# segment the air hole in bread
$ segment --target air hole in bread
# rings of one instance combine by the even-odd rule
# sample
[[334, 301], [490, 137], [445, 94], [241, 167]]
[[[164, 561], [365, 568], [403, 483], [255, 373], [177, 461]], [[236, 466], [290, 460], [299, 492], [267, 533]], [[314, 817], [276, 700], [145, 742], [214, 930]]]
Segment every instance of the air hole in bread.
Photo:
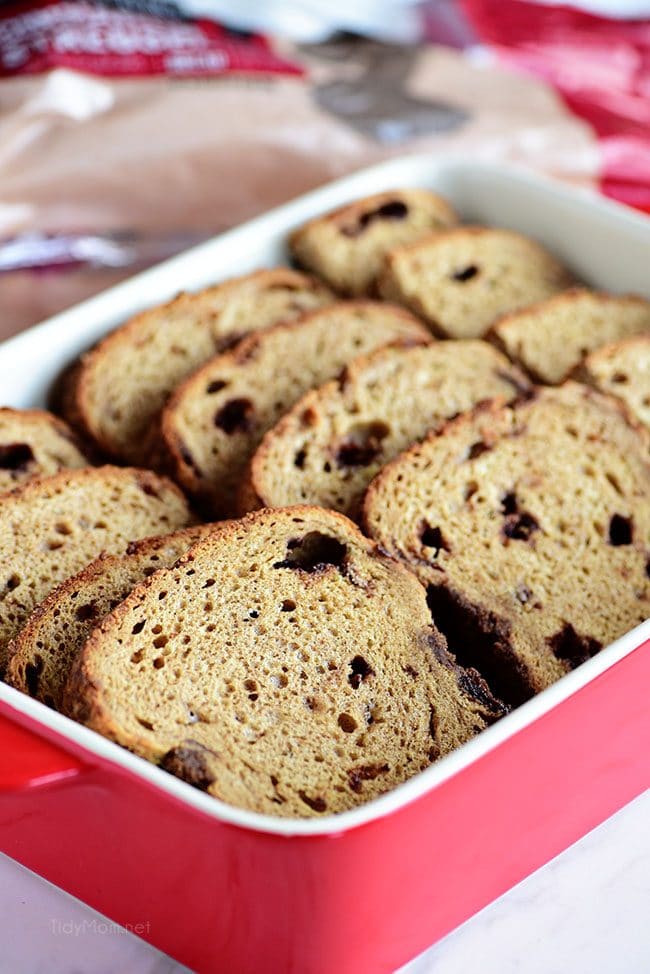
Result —
[[227, 387], [228, 383], [227, 381], [217, 379], [210, 381], [206, 387], [206, 394], [212, 395], [222, 390]]
[[34, 454], [30, 446], [24, 443], [0, 444], [0, 468], [7, 470], [18, 472], [24, 471], [35, 459]]
[[147, 620], [142, 620], [135, 624], [132, 629], [132, 634], [134, 635], [139, 634], [143, 630]]
[[525, 585], [521, 584], [516, 587], [514, 595], [521, 604], [527, 604], [531, 599], [533, 595], [532, 591]]
[[6, 583], [6, 587], [8, 591], [12, 591], [19, 587], [21, 583], [21, 578], [14, 572], [9, 578]]
[[335, 538], [314, 530], [301, 538], [292, 539], [288, 542], [285, 559], [273, 564], [274, 569], [287, 568], [312, 573], [324, 570], [330, 565], [339, 569], [343, 567], [347, 552], [347, 547]]
[[34, 662], [27, 663], [25, 670], [25, 680], [29, 695], [33, 697], [37, 696], [39, 688], [40, 676], [44, 667], [44, 659], [37, 653], [34, 658]]
[[504, 538], [523, 541], [529, 541], [534, 532], [539, 530], [539, 525], [534, 516], [525, 511], [506, 516], [502, 531]]
[[338, 726], [346, 733], [353, 733], [357, 728], [357, 722], [349, 713], [341, 713], [338, 718]]
[[353, 238], [360, 235], [368, 226], [374, 222], [382, 220], [401, 220], [406, 218], [408, 214], [408, 207], [402, 200], [391, 200], [372, 210], [369, 210], [361, 214], [356, 222], [340, 228], [340, 232], [345, 236]]
[[297, 451], [294, 457], [294, 465], [299, 469], [303, 469], [305, 464], [306, 456], [306, 448], [302, 448]]
[[548, 638], [547, 642], [557, 659], [564, 661], [573, 669], [592, 657], [602, 649], [602, 642], [592, 637], [578, 634], [570, 623], [565, 623], [560, 631]]
[[158, 657], [153, 660], [153, 667], [157, 669], [160, 669], [164, 667], [165, 663], [165, 659], [161, 656], [162, 657]]
[[76, 618], [80, 621], [90, 621], [96, 616], [96, 605], [92, 602], [77, 607], [75, 612]]
[[244, 398], [237, 398], [228, 401], [215, 413], [214, 424], [228, 435], [249, 432], [254, 424], [254, 406], [250, 399]]
[[614, 546], [631, 545], [633, 538], [633, 519], [616, 513], [610, 518], [608, 537], [609, 543]]
[[302, 789], [298, 793], [301, 800], [311, 809], [316, 812], [325, 812], [327, 809], [327, 804], [324, 798], [319, 796], [315, 797], [308, 796]]
[[451, 275], [451, 277], [454, 281], [462, 283], [469, 281], [479, 274], [479, 269], [477, 265], [472, 264], [455, 271]]
[[390, 434], [390, 427], [382, 420], [354, 425], [339, 443], [334, 452], [338, 467], [350, 467], [367, 466], [377, 457], [381, 450], [382, 441]]
[[284, 673], [277, 675], [273, 675], [269, 678], [272, 685], [278, 688], [285, 688], [288, 684], [288, 677]]
[[145, 729], [150, 731], [154, 731], [154, 724], [149, 721], [140, 717], [136, 717], [137, 722]]
[[362, 781], [373, 780], [381, 774], [387, 773], [390, 770], [388, 764], [380, 765], [364, 765], [353, 768], [348, 771], [348, 781], [350, 789], [356, 793], [362, 792]]
[[465, 486], [463, 494], [464, 501], [467, 502], [477, 493], [479, 489], [479, 484], [475, 481], [469, 481]]
[[168, 641], [168, 636], [164, 635], [158, 635], [153, 641], [153, 646], [156, 648], [162, 648], [167, 645]]
[[465, 459], [469, 460], [473, 460], [479, 457], [491, 449], [489, 445], [482, 441], [478, 441], [472, 444], [471, 444], [467, 451]]
[[353, 688], [357, 689], [366, 678], [374, 675], [373, 669], [364, 657], [357, 655], [350, 661], [350, 668], [351, 672], [348, 676], [348, 682]]
[[205, 583], [204, 582], [203, 588], [208, 588], [214, 586], [214, 585], [216, 581], [214, 578], [208, 578]]
[[504, 494], [501, 499], [500, 503], [501, 507], [501, 513], [507, 516], [519, 513], [519, 507], [516, 493], [511, 491]]
[[296, 607], [295, 601], [287, 599], [282, 602], [281, 607], [281, 612], [291, 612], [295, 611]]
[[444, 537], [441, 530], [438, 526], [432, 526], [425, 520], [420, 523], [419, 535], [422, 545], [433, 550], [433, 557], [437, 558], [441, 550], [450, 552], [450, 548], [449, 544]]
[[612, 376], [611, 381], [616, 384], [624, 384], [628, 382], [628, 377], [625, 373], [619, 372], [615, 372]]
[[55, 531], [60, 534], [66, 536], [73, 534], [73, 529], [71, 525], [67, 522], [57, 522], [55, 526]]

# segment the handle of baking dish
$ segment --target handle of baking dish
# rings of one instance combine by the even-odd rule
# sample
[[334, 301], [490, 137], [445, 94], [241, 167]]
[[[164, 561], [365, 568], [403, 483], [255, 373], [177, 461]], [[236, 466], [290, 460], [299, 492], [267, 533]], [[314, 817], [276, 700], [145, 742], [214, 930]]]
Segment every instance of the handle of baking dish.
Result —
[[0, 794], [51, 783], [77, 775], [86, 766], [79, 759], [45, 738], [1, 714], [0, 715]]

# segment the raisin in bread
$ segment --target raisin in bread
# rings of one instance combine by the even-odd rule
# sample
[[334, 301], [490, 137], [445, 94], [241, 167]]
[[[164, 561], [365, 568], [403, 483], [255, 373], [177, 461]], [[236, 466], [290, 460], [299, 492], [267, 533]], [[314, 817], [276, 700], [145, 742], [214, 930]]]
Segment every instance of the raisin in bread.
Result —
[[339, 510], [356, 518], [361, 498], [368, 484], [381, 467], [410, 444], [452, 416], [470, 408], [480, 401], [497, 395], [510, 399], [529, 388], [523, 376], [495, 348], [481, 341], [437, 342], [424, 347], [392, 347], [358, 359], [345, 368], [340, 378], [306, 394], [264, 437], [250, 464], [240, 492], [241, 510], [306, 502]]
[[557, 384], [563, 381], [588, 353], [608, 343], [643, 332], [650, 332], [650, 301], [634, 296], [616, 296], [580, 289], [573, 289], [531, 307], [506, 316], [494, 325], [489, 337], [515, 362], [525, 369], [537, 381], [549, 384]]
[[66, 424], [47, 411], [34, 409], [21, 410], [4, 407], [0, 409], [0, 493], [12, 490], [21, 484], [36, 477], [46, 477], [61, 470], [87, 466], [90, 462], [82, 452], [72, 432]]
[[306, 315], [297, 322], [279, 325], [243, 339], [235, 348], [216, 357], [195, 373], [176, 390], [162, 414], [161, 435], [167, 458], [162, 465], [216, 517], [232, 514], [237, 489], [247, 464], [265, 432], [309, 389], [335, 376], [345, 364], [355, 357], [402, 338], [421, 343], [428, 341], [427, 328], [402, 309], [381, 303], [356, 301], [336, 303]]
[[356, 201], [315, 219], [295, 230], [290, 239], [290, 251], [299, 265], [316, 273], [341, 294], [353, 296], [372, 294], [376, 277], [385, 254], [394, 247], [414, 241], [433, 232], [455, 225], [458, 219], [453, 209], [443, 198], [426, 190], [404, 189], [384, 192]]
[[9, 642], [23, 626], [32, 610], [64, 579], [74, 574], [104, 551], [115, 552], [123, 551], [131, 540], [169, 532], [191, 523], [191, 515], [183, 495], [175, 485], [149, 471], [106, 466], [60, 472], [52, 477], [31, 481], [2, 498], [0, 505], [0, 563], [4, 565], [4, 578], [0, 583], [0, 676], [5, 672]]
[[540, 389], [534, 398], [511, 405], [487, 404], [453, 421], [386, 467], [370, 486], [364, 502], [364, 526], [385, 550], [408, 565], [427, 587], [433, 614], [461, 663], [475, 664], [496, 692], [513, 704], [544, 688], [650, 615], [648, 560], [650, 549], [650, 470], [645, 432], [628, 424], [625, 412], [615, 400], [572, 381], [560, 387]]
[[385, 792], [470, 738], [504, 711], [477, 674], [458, 667], [431, 622], [424, 591], [413, 575], [385, 555], [343, 516], [306, 506], [253, 514], [241, 521], [223, 522], [170, 569], [163, 569], [135, 589], [92, 633], [72, 669], [63, 705], [74, 718], [226, 802], [274, 815], [307, 816], [344, 810]]
[[650, 431], [650, 334], [633, 337], [605, 346], [587, 356], [577, 371], [575, 376], [604, 392], [615, 396], [625, 403], [632, 416]]
[[63, 689], [74, 661], [94, 627], [128, 595], [137, 584], [160, 568], [170, 566], [210, 529], [209, 524], [185, 529], [166, 536], [148, 538], [130, 543], [123, 554], [104, 554], [54, 589], [37, 607], [9, 647], [9, 661], [5, 677], [7, 683], [53, 708], [60, 709]]
[[62, 409], [66, 418], [110, 457], [131, 463], [143, 462], [143, 444], [150, 426], [175, 386], [205, 361], [249, 332], [299, 315], [331, 300], [330, 292], [312, 278], [288, 269], [278, 268], [258, 272], [220, 284], [196, 294], [182, 294], [173, 301], [139, 314], [110, 334], [84, 356], [66, 377], [59, 392]]
[[482, 337], [499, 316], [550, 296], [568, 287], [572, 280], [566, 269], [536, 242], [510, 230], [478, 227], [459, 227], [395, 249], [388, 254], [378, 279], [379, 292], [384, 298], [403, 305], [425, 319], [440, 337], [460, 338]]

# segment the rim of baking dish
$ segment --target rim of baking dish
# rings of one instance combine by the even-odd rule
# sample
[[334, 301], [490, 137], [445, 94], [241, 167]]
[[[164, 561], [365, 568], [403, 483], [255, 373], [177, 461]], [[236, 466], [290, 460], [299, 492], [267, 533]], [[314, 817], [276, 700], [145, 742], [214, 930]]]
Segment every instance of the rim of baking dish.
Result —
[[[650, 639], [650, 619], [648, 619], [542, 692], [517, 708], [471, 740], [387, 793], [347, 811], [309, 819], [281, 818], [236, 807], [197, 789], [97, 733], [48, 708], [44, 704], [1, 682], [0, 697], [11, 709], [22, 713], [55, 732], [56, 736], [77, 745], [85, 759], [88, 752], [129, 772], [182, 802], [224, 823], [255, 831], [285, 836], [334, 836], [375, 821], [398, 811], [442, 784], [543, 716], [597, 678]], [[75, 778], [67, 778], [68, 787]]]

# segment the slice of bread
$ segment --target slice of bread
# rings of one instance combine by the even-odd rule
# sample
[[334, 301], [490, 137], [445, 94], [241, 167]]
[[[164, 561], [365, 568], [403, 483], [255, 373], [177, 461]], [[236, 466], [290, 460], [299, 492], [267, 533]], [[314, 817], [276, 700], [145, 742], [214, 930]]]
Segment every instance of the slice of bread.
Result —
[[34, 409], [21, 410], [5, 407], [0, 409], [0, 493], [7, 492], [36, 477], [46, 477], [61, 470], [88, 466], [89, 460], [82, 452], [72, 432], [66, 424], [47, 411]]
[[160, 568], [170, 566], [210, 529], [209, 524], [185, 529], [166, 536], [148, 538], [130, 543], [123, 554], [103, 554], [78, 573], [57, 586], [37, 607], [9, 647], [9, 661], [5, 677], [7, 683], [53, 708], [60, 709], [63, 689], [74, 660], [97, 623], [121, 602], [137, 584]]
[[385, 255], [393, 247], [411, 242], [431, 233], [458, 224], [458, 217], [448, 202], [436, 194], [426, 190], [414, 189], [403, 189], [379, 193], [354, 202], [315, 219], [297, 229], [290, 238], [290, 251], [299, 265], [317, 274], [338, 292], [349, 296], [372, 295], [376, 278]]
[[632, 335], [650, 331], [650, 301], [634, 296], [617, 296], [580, 289], [573, 289], [528, 308], [506, 316], [495, 324], [489, 336], [510, 358], [526, 370], [536, 381], [548, 384], [557, 384], [563, 381], [588, 353], [604, 345]]
[[351, 523], [336, 513], [304, 507], [255, 513], [242, 521], [222, 522], [170, 569], [163, 569], [135, 589], [91, 634], [73, 668], [64, 696], [64, 707], [74, 718], [226, 802], [273, 815], [306, 816], [342, 811], [385, 792], [470, 738], [504, 711], [477, 674], [458, 668], [431, 620], [423, 589], [412, 574], [386, 556]]
[[544, 688], [650, 615], [649, 553], [650, 549], [650, 471], [647, 434], [629, 424], [624, 410], [614, 399], [571, 381], [560, 387], [539, 389], [535, 398], [509, 406], [490, 403], [449, 423], [440, 433], [409, 449], [381, 472], [366, 493], [363, 521], [367, 531], [389, 553], [405, 562], [427, 587], [433, 615], [462, 664], [476, 665], [496, 692], [513, 705]]
[[606, 393], [613, 395], [624, 402], [633, 417], [650, 431], [650, 334], [632, 337], [606, 346], [588, 355], [576, 373], [577, 377]]
[[279, 325], [243, 339], [235, 348], [216, 357], [195, 373], [176, 390], [162, 414], [161, 437], [169, 460], [163, 466], [216, 517], [232, 514], [237, 489], [247, 464], [265, 432], [309, 389], [335, 376], [345, 364], [355, 357], [400, 339], [423, 343], [431, 339], [426, 327], [402, 309], [384, 303], [356, 301], [335, 303], [304, 316], [298, 322]]
[[79, 364], [65, 378], [60, 394], [63, 414], [108, 456], [131, 463], [143, 463], [143, 443], [149, 428], [175, 386], [205, 361], [251, 331], [294, 317], [331, 301], [331, 294], [324, 286], [303, 274], [284, 268], [261, 271], [214, 286], [196, 294], [182, 294], [172, 301], [139, 314], [110, 334], [82, 358]]
[[378, 280], [379, 293], [386, 299], [400, 303], [425, 319], [437, 335], [453, 338], [482, 337], [499, 316], [546, 298], [568, 287], [573, 280], [564, 267], [536, 242], [510, 230], [479, 227], [459, 227], [395, 249], [388, 254]]
[[184, 497], [175, 484], [148, 471], [106, 466], [61, 472], [51, 477], [30, 482], [3, 497], [0, 503], [0, 564], [4, 565], [4, 578], [0, 582], [0, 676], [5, 672], [9, 641], [18, 633], [37, 604], [64, 579], [74, 574], [104, 551], [115, 552], [123, 551], [131, 540], [172, 531], [191, 523], [191, 515]]
[[384, 349], [347, 365], [339, 380], [332, 381], [306, 394], [264, 437], [241, 484], [240, 503], [242, 510], [265, 506], [283, 506], [296, 503], [313, 503], [357, 517], [364, 490], [381, 467], [406, 447], [459, 412], [467, 410], [483, 399], [500, 396], [510, 399], [529, 390], [526, 378], [491, 346], [481, 341], [437, 342], [427, 346]]

